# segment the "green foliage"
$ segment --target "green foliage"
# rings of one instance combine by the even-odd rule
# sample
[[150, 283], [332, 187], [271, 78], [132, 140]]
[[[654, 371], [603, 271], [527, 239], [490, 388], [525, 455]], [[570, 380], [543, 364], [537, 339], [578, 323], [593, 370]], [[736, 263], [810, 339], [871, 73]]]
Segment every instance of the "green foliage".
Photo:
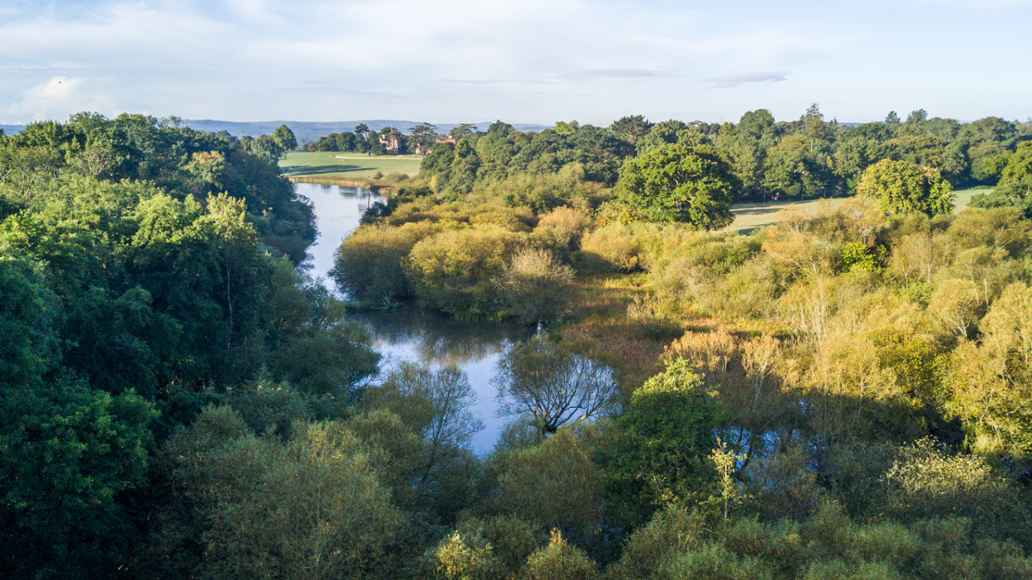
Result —
[[414, 245], [405, 263], [406, 271], [418, 298], [429, 306], [454, 315], [472, 318], [487, 317], [493, 314], [502, 300], [497, 282], [503, 275], [510, 259], [522, 237], [499, 227], [486, 227], [446, 231], [424, 239]]
[[574, 580], [591, 580], [598, 577], [597, 566], [585, 553], [576, 547], [569, 544], [558, 530], [553, 530], [548, 545], [535, 552], [528, 557], [526, 566], [520, 575], [527, 580], [548, 580], [559, 578]]
[[931, 440], [924, 439], [902, 450], [884, 475], [888, 490], [885, 508], [896, 517], [910, 521], [923, 518], [962, 516], [969, 520], [979, 537], [1007, 538], [1029, 543], [1029, 528], [1032, 524], [1032, 514], [1022, 500], [1021, 491], [1003, 476], [995, 472], [984, 458], [968, 455], [950, 455], [937, 448]]
[[292, 151], [298, 147], [298, 142], [292, 130], [286, 125], [281, 125], [273, 132], [272, 137], [283, 151]]
[[[0, 143], [5, 168], [0, 183], [0, 207], [14, 209], [0, 214], [0, 291], [3, 295], [0, 367], [6, 395], [0, 401], [1, 520], [5, 531], [0, 573], [11, 576], [59, 577], [128, 575], [152, 566], [179, 569], [178, 557], [146, 561], [143, 538], [158, 531], [157, 521], [176, 520], [166, 480], [153, 469], [152, 449], [184, 423], [192, 421], [206, 402], [220, 397], [243, 408], [255, 429], [289, 438], [293, 420], [323, 415], [360, 380], [376, 371], [377, 356], [367, 346], [368, 339], [342, 318], [342, 305], [303, 280], [295, 269], [315, 235], [310, 206], [298, 199], [270, 160], [252, 156], [249, 145], [225, 135], [197, 133], [146, 117], [125, 115], [113, 120], [86, 114], [73, 116], [67, 124], [45, 123], [32, 126], [21, 138]], [[290, 379], [292, 387], [246, 388], [262, 371], [274, 380]], [[316, 402], [291, 390], [295, 387], [334, 395]]]
[[30, 385], [55, 365], [58, 345], [54, 330], [56, 313], [55, 304], [56, 300], [29, 265], [18, 259], [2, 257], [0, 261], [0, 295], [4, 296], [0, 304], [0, 374], [8, 386]]
[[979, 323], [981, 341], [962, 343], [953, 353], [949, 383], [953, 392], [947, 407], [950, 413], [964, 421], [968, 427], [969, 444], [976, 450], [985, 453], [1001, 453], [1026, 462], [1032, 455], [1032, 435], [1028, 397], [1032, 383], [1032, 333], [1032, 288], [1021, 282], [1007, 286]]
[[607, 575], [615, 579], [650, 578], [657, 576], [660, 567], [675, 554], [694, 545], [701, 539], [706, 521], [702, 518], [689, 512], [684, 506], [672, 504], [656, 512], [648, 522], [631, 534], [623, 548], [620, 559], [607, 570]]
[[952, 210], [953, 204], [952, 188], [948, 182], [942, 178], [937, 170], [919, 166], [909, 161], [882, 160], [869, 167], [864, 173], [857, 186], [857, 194], [879, 200], [884, 211], [894, 214], [903, 214], [911, 212], [920, 212], [930, 216], [947, 214]]
[[664, 222], [685, 222], [699, 229], [717, 229], [731, 222], [730, 207], [734, 183], [726, 164], [707, 146], [692, 147], [686, 144], [673, 144], [649, 149], [624, 163], [618, 185], [622, 200], [648, 220]]
[[592, 460], [591, 449], [572, 432], [566, 428], [551, 436], [538, 445], [501, 454], [494, 459], [493, 470], [497, 473], [498, 493], [491, 508], [503, 514], [514, 515], [526, 520], [540, 529], [558, 528], [569, 536], [582, 540], [590, 539], [599, 527], [601, 514], [602, 474]]
[[[525, 172], [535, 176], [563, 175], [570, 166], [578, 167], [577, 172], [586, 181], [610, 185], [616, 182], [621, 161], [633, 152], [633, 147], [610, 131], [588, 125], [572, 124], [561, 125], [532, 134], [520, 133], [506, 123], [496, 122], [484, 133], [461, 132], [453, 137], [456, 141], [455, 145], [437, 143], [423, 162], [420, 174], [427, 178], [437, 192], [468, 193], [476, 188], [503, 182]], [[550, 186], [545, 185], [545, 197], [536, 192], [525, 193], [530, 200], [539, 199], [548, 204]], [[513, 189], [511, 184], [500, 186], [504, 189]], [[527, 180], [516, 177], [516, 184]], [[568, 192], [556, 192], [568, 196]]]
[[917, 578], [940, 577], [991, 578], [1022, 577], [1032, 562], [1017, 545], [981, 539], [964, 518], [947, 517], [922, 520], [910, 525], [889, 521], [862, 523], [851, 520], [835, 503], [825, 503], [813, 516], [800, 523], [789, 520], [766, 522], [744, 518], [709, 527], [681, 512], [669, 510], [657, 513], [652, 522], [634, 533], [629, 540], [622, 559], [606, 571], [611, 578], [680, 578], [693, 577], [716, 578]]
[[1021, 208], [1026, 217], [1032, 217], [1032, 142], [1026, 142], [1019, 145], [1015, 151], [1007, 157], [1000, 160], [1002, 167], [1000, 178], [996, 188], [991, 193], [978, 196], [971, 203], [977, 207], [1005, 207], [1009, 206]]
[[719, 424], [722, 416], [718, 406], [703, 389], [702, 381], [687, 360], [679, 358], [668, 364], [663, 372], [651, 378], [632, 395], [630, 404], [622, 415], [616, 419], [614, 438], [605, 460], [609, 494], [630, 518], [649, 513], [669, 502], [691, 502], [706, 498], [716, 476], [707, 456], [715, 445], [714, 430]]
[[409, 253], [418, 242], [432, 235], [437, 228], [431, 223], [406, 223], [398, 227], [376, 226], [360, 228], [345, 240], [338, 249], [334, 269], [331, 273], [340, 288], [348, 292], [352, 297], [374, 303], [389, 303], [396, 299], [410, 296], [412, 291], [405, 274], [403, 264]]
[[[196, 571], [223, 577], [292, 578], [390, 577], [382, 565], [386, 549], [398, 533], [403, 520], [370, 460], [370, 450], [343, 424], [334, 422], [298, 425], [287, 442], [256, 438], [236, 413], [226, 408], [208, 408], [193, 426], [172, 438], [165, 448], [179, 498], [185, 502], [182, 515], [190, 518], [183, 523], [199, 529], [184, 530], [203, 543]], [[177, 537], [178, 526], [170, 525], [161, 539], [165, 542], [189, 542], [191, 536]], [[176, 543], [158, 548], [176, 550]]]
[[[314, 236], [311, 209], [278, 173], [275, 162], [297, 144], [288, 127], [256, 139], [204, 134], [142, 116], [75, 115], [66, 123], [38, 123], [0, 142], [0, 535], [0, 574], [12, 577], [313, 577], [590, 578], [608, 561], [607, 577], [824, 578], [1020, 578], [1032, 575], [1032, 518], [1023, 479], [1030, 465], [1029, 348], [1032, 225], [1021, 217], [1029, 127], [994, 118], [963, 124], [914, 111], [907, 120], [846, 126], [826, 121], [814, 105], [799, 120], [779, 123], [763, 109], [721, 125], [624, 118], [608, 130], [568, 121], [532, 135], [498, 122], [483, 134], [461, 127], [423, 159], [424, 178], [374, 212], [338, 252], [335, 278], [350, 297], [372, 306], [412, 297], [452, 315], [569, 323], [503, 352], [497, 384], [516, 421], [492, 456], [478, 459], [468, 448], [476, 428], [474, 386], [456, 369], [403, 366], [370, 383], [380, 361], [339, 300], [296, 270]], [[702, 233], [727, 223], [730, 202], [840, 195], [854, 188], [885, 203], [892, 217], [863, 200], [809, 207], [751, 235]], [[362, 127], [318, 146], [382, 152], [396, 140], [427, 147], [436, 139], [426, 125], [409, 136]], [[949, 184], [991, 183], [1001, 183], [982, 203], [1007, 207], [949, 214]], [[639, 385], [663, 360], [666, 369]]]
[[551, 321], [561, 317], [565, 309], [570, 286], [573, 282], [574, 274], [570, 267], [558, 262], [549, 251], [527, 248], [516, 253], [505, 270], [501, 279], [503, 300], [507, 304], [509, 312], [523, 322], [532, 323]]
[[470, 518], [463, 521], [455, 531], [444, 539], [434, 551], [434, 558], [438, 572], [445, 578], [471, 580], [513, 577], [525, 563], [529, 555], [541, 546], [540, 534], [529, 524], [520, 518], [512, 516], [496, 516], [487, 518]]
[[131, 391], [114, 396], [73, 379], [57, 377], [35, 387], [6, 385], [0, 408], [0, 519], [3, 523], [3, 548], [0, 552], [0, 566], [7, 574], [42, 577], [65, 577], [70, 574], [101, 574], [125, 563], [135, 538], [130, 509], [125, 502], [126, 495], [145, 486], [152, 438], [149, 426], [157, 414], [153, 406]]

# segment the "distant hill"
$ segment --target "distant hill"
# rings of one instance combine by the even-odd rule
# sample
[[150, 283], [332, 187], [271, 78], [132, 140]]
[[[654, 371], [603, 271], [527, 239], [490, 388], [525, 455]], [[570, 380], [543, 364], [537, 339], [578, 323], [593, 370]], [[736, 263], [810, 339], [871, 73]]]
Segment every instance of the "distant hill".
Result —
[[25, 127], [22, 125], [14, 125], [0, 124], [0, 130], [2, 130], [4, 134], [8, 135], [12, 135], [21, 131]]
[[[365, 123], [373, 132], [388, 127], [394, 127], [404, 132], [407, 132], [419, 122], [406, 120], [365, 120], [322, 122], [276, 121], [240, 122], [202, 119], [200, 120], [184, 120], [183, 124], [196, 130], [214, 132], [225, 131], [237, 137], [248, 136], [254, 137], [271, 133], [279, 126], [285, 124], [291, 128], [299, 142], [304, 143], [314, 141], [330, 133], [352, 131], [358, 124]], [[549, 126], [532, 124], [513, 124], [517, 130], [534, 132], [543, 130]], [[439, 132], [446, 133], [459, 124], [457, 123], [434, 124]], [[491, 123], [487, 122], [472, 123], [481, 131], [485, 131]]]

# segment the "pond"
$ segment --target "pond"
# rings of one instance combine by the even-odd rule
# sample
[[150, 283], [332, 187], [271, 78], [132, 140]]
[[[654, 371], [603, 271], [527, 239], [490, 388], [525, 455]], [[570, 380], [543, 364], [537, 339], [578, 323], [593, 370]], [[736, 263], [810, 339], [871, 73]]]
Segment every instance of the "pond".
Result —
[[[529, 330], [518, 326], [487, 322], [459, 322], [444, 316], [409, 307], [391, 311], [366, 311], [352, 313], [352, 317], [366, 326], [373, 340], [373, 346], [383, 357], [381, 369], [386, 373], [405, 361], [435, 368], [453, 364], [465, 373], [478, 398], [472, 412], [485, 427], [472, 438], [472, 450], [481, 457], [492, 450], [507, 422], [506, 418], [497, 416], [499, 406], [493, 381], [501, 354], [512, 342], [526, 338]], [[313, 202], [319, 234], [315, 245], [310, 249], [311, 274], [324, 278], [324, 284], [337, 291], [328, 273], [333, 268], [335, 251], [341, 241], [358, 227], [361, 216], [367, 208], [381, 198], [367, 189], [329, 185], [296, 183], [296, 191]]]

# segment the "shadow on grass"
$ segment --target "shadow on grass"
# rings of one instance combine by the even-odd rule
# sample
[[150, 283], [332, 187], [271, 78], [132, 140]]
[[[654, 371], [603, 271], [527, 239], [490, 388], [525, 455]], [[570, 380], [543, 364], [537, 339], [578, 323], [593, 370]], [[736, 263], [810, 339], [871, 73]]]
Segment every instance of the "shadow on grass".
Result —
[[343, 173], [367, 170], [371, 168], [350, 164], [335, 164], [331, 165], [302, 165], [286, 166], [282, 167], [283, 173], [287, 175], [312, 175], [332, 173]]
[[785, 207], [752, 207], [736, 209], [732, 208], [732, 214], [736, 216], [746, 216], [771, 214], [779, 212], [785, 209]]

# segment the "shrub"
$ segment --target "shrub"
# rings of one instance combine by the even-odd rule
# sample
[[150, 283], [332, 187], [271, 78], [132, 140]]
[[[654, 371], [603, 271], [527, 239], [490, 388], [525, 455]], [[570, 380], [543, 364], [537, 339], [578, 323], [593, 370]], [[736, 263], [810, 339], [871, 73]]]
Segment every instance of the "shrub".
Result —
[[704, 578], [714, 580], [768, 580], [774, 578], [772, 571], [763, 561], [748, 557], [740, 557], [718, 544], [706, 544], [698, 548], [677, 554], [664, 565], [656, 577], [673, 580], [688, 578]]
[[530, 555], [522, 575], [525, 580], [590, 580], [598, 577], [597, 565], [581, 550], [567, 543], [558, 530], [552, 530], [549, 544]]
[[659, 569], [671, 556], [689, 548], [701, 541], [705, 522], [702, 518], [693, 515], [681, 506], [671, 505], [655, 514], [647, 524], [634, 532], [628, 539], [619, 561], [611, 566], [607, 571], [607, 576], [616, 579], [625, 579], [654, 578]]
[[542, 216], [533, 232], [533, 238], [536, 243], [557, 252], [561, 255], [568, 258], [571, 252], [576, 251], [580, 246], [581, 237], [592, 221], [585, 210], [569, 207], [559, 207]]
[[407, 281], [403, 266], [405, 260], [415, 244], [434, 233], [438, 228], [431, 223], [406, 223], [398, 227], [378, 226], [361, 226], [338, 247], [334, 269], [330, 272], [338, 286], [353, 297], [375, 303], [388, 302], [411, 295], [412, 291]]
[[493, 550], [491, 545], [475, 537], [472, 542], [457, 531], [451, 534], [439, 544], [434, 553], [437, 571], [444, 578], [451, 580], [487, 580], [500, 577], [500, 572], [497, 568], [497, 563], [493, 556]]
[[590, 264], [617, 271], [632, 272], [643, 268], [644, 264], [641, 259], [642, 245], [632, 226], [619, 223], [611, 223], [587, 234], [582, 239], [581, 250], [584, 257]]
[[511, 256], [523, 240], [522, 236], [494, 225], [443, 232], [422, 240], [413, 247], [406, 262], [406, 271], [418, 298], [427, 305], [447, 313], [466, 318], [481, 318], [497, 313], [502, 302], [500, 294], [499, 282], [504, 275]]
[[591, 450], [568, 429], [564, 429], [535, 446], [505, 453], [497, 458], [495, 467], [498, 474], [499, 491], [494, 508], [504, 514], [517, 515], [542, 528], [557, 528], [578, 539], [586, 539], [593, 536], [600, 522], [602, 474], [592, 460]]
[[489, 580], [512, 577], [526, 562], [529, 555], [541, 546], [543, 539], [528, 522], [513, 516], [497, 516], [488, 518], [470, 518], [463, 521], [455, 531], [439, 544], [434, 553], [438, 571], [446, 578], [468, 580], [481, 579]]
[[568, 289], [574, 278], [574, 273], [571, 268], [558, 262], [551, 253], [545, 250], [526, 248], [517, 252], [505, 270], [502, 280], [502, 294], [510, 313], [524, 322], [531, 323], [553, 320], [561, 316], [565, 311], [568, 295]]

